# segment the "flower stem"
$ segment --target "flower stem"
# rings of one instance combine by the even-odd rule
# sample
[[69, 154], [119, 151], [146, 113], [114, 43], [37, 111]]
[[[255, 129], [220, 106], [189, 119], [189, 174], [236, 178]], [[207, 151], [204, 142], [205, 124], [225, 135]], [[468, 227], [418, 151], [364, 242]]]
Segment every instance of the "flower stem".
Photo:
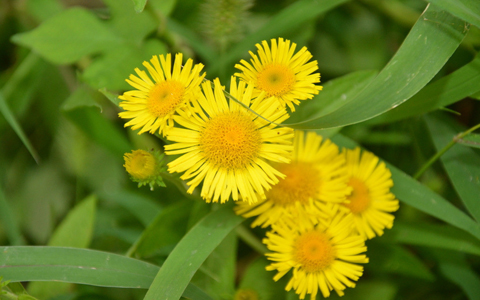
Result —
[[261, 254], [265, 254], [268, 250], [265, 245], [264, 246], [258, 238], [258, 237], [253, 234], [249, 229], [245, 227], [246, 226], [242, 224], [237, 227], [236, 232], [240, 239], [241, 239], [248, 245], [259, 253]]
[[417, 179], [439, 158], [454, 145], [458, 142], [457, 141], [461, 139], [475, 130], [480, 128], [480, 124], [478, 124], [464, 132], [462, 132], [458, 134], [442, 149], [429, 159], [427, 163], [426, 163], [417, 171], [413, 177]]

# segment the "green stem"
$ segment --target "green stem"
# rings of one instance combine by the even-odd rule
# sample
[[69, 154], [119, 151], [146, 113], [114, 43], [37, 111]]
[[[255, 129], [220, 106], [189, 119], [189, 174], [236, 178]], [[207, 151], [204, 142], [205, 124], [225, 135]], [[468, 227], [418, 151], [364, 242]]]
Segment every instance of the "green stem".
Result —
[[415, 179], [417, 179], [439, 158], [454, 145], [458, 142], [457, 141], [461, 139], [475, 130], [480, 128], [480, 124], [477, 124], [477, 125], [471, 128], [464, 132], [460, 133], [457, 135], [442, 149], [429, 159], [429, 161], [423, 165], [421, 169], [418, 170], [414, 176]]
[[258, 237], [253, 234], [245, 225], [241, 224], [237, 227], [236, 232], [240, 239], [241, 239], [248, 245], [259, 253], [261, 254], [265, 254], [268, 250], [261, 242], [258, 238]]

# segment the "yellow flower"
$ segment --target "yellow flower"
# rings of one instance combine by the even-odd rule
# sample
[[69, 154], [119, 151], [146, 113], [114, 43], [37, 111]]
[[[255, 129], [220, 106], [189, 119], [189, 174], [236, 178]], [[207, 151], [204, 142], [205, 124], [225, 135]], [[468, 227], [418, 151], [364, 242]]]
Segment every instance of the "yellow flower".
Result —
[[132, 74], [126, 81], [137, 90], [128, 91], [118, 97], [123, 100], [119, 105], [126, 111], [118, 113], [120, 117], [126, 119], [132, 119], [125, 124], [125, 127], [132, 126], [133, 131], [140, 128], [139, 134], [148, 131], [153, 134], [157, 131], [161, 134], [165, 135], [169, 128], [174, 126], [172, 115], [188, 108], [188, 103], [193, 100], [199, 92], [199, 86], [206, 74], [200, 75], [203, 65], [197, 63], [192, 70], [193, 61], [189, 58], [182, 69], [182, 54], [180, 53], [175, 55], [175, 61], [172, 70], [172, 65], [171, 54], [157, 56], [153, 56], [149, 63], [145, 61], [143, 64], [148, 70], [150, 77], [145, 72], [136, 67], [135, 71], [139, 77]]
[[265, 193], [267, 198], [251, 205], [244, 202], [238, 202], [235, 209], [236, 213], [247, 218], [257, 216], [251, 227], [259, 226], [266, 227], [276, 222], [286, 216], [290, 216], [298, 221], [299, 226], [305, 226], [318, 223], [320, 219], [329, 217], [335, 208], [328, 203], [341, 203], [346, 201], [346, 196], [351, 191], [347, 184], [344, 156], [340, 155], [338, 147], [328, 139], [324, 139], [314, 132], [310, 132], [305, 135], [303, 131], [295, 131], [293, 157], [292, 161], [287, 164], [276, 164], [276, 169], [287, 176]]
[[277, 39], [271, 39], [271, 49], [266, 41], [262, 41], [262, 45], [256, 44], [258, 51], [258, 56], [250, 51], [251, 58], [249, 63], [243, 59], [234, 67], [243, 72], [234, 74], [247, 82], [254, 82], [258, 94], [262, 91], [266, 92], [266, 97], [274, 97], [284, 106], [288, 105], [292, 111], [296, 111], [293, 104], [299, 105], [300, 100], [312, 99], [314, 95], [318, 94], [323, 87], [315, 84], [320, 82], [320, 73], [313, 73], [318, 70], [318, 64], [316, 60], [308, 62], [312, 56], [305, 46], [294, 55], [296, 44], [282, 38]]
[[363, 267], [357, 264], [368, 263], [368, 258], [362, 253], [366, 251], [364, 239], [358, 235], [351, 232], [351, 216], [340, 213], [330, 219], [329, 223], [322, 223], [302, 229], [297, 226], [297, 220], [286, 218], [272, 226], [272, 231], [268, 232], [263, 242], [271, 252], [266, 254], [267, 258], [273, 262], [268, 266], [266, 270], [278, 270], [273, 280], [277, 281], [293, 268], [293, 275], [286, 287], [287, 291], [294, 289], [296, 293], [300, 295], [300, 299], [304, 299], [307, 293], [311, 295], [311, 299], [315, 299], [319, 289], [324, 297], [328, 297], [333, 289], [340, 297], [344, 294], [343, 290], [347, 287], [355, 287], [355, 283], [363, 273]]
[[348, 185], [352, 187], [352, 192], [348, 197], [349, 203], [343, 205], [354, 215], [355, 226], [360, 235], [369, 239], [383, 234], [385, 228], [392, 228], [394, 217], [391, 213], [396, 211], [399, 207], [399, 203], [390, 191], [393, 184], [390, 171], [383, 162], [379, 162], [379, 158], [370, 152], [364, 151], [361, 154], [361, 149], [357, 147], [353, 150], [346, 149], [344, 153], [346, 160], [348, 179]]
[[227, 201], [231, 194], [234, 200], [241, 199], [248, 202], [256, 202], [259, 197], [264, 197], [264, 190], [277, 183], [279, 177], [285, 177], [268, 164], [266, 160], [288, 163], [291, 157], [293, 130], [270, 123], [266, 119], [276, 123], [280, 123], [289, 117], [284, 108], [280, 110], [274, 98], [263, 99], [263, 94], [259, 96], [259, 101], [252, 103], [253, 86], [240, 82], [237, 86], [237, 80], [232, 76], [230, 90], [230, 94], [240, 101], [243, 105], [231, 100], [226, 100], [223, 88], [217, 78], [214, 82], [214, 90], [209, 81], [202, 84], [203, 91], [196, 104], [196, 113], [190, 115], [183, 113], [175, 117], [175, 121], [185, 128], [172, 128], [166, 137], [175, 143], [165, 146], [167, 155], [184, 154], [168, 164], [169, 172], [185, 172], [181, 179], [190, 180], [187, 184], [191, 186], [187, 192], [192, 193], [195, 187], [203, 181], [201, 196], [208, 202]]
[[132, 153], [125, 153], [124, 156], [125, 163], [124, 166], [131, 177], [132, 181], [137, 182], [139, 188], [143, 185], [149, 185], [152, 191], [155, 185], [163, 186], [164, 188], [165, 185], [161, 176], [161, 172], [165, 171], [162, 161], [163, 155], [156, 151], [152, 153], [142, 150], [132, 150]]

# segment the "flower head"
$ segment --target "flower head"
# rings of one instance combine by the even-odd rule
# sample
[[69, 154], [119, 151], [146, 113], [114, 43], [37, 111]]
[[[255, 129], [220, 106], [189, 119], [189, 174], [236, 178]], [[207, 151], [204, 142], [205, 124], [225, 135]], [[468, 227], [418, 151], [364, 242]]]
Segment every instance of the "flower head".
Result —
[[379, 162], [379, 158], [370, 152], [364, 151], [361, 154], [361, 149], [357, 147], [353, 150], [346, 149], [344, 153], [346, 160], [348, 179], [348, 185], [352, 188], [352, 192], [348, 197], [349, 203], [343, 205], [354, 217], [356, 229], [364, 238], [370, 239], [376, 236], [381, 236], [385, 228], [392, 228], [394, 217], [391, 213], [396, 211], [399, 207], [399, 203], [389, 189], [393, 186], [390, 171], [383, 162]]
[[283, 106], [288, 105], [292, 111], [295, 111], [294, 104], [298, 105], [301, 100], [311, 99], [314, 95], [318, 94], [323, 87], [315, 84], [320, 82], [320, 74], [315, 72], [318, 68], [317, 60], [308, 62], [313, 57], [305, 46], [295, 54], [296, 44], [282, 38], [271, 40], [271, 49], [267, 41], [263, 41], [262, 44], [256, 44], [258, 51], [258, 56], [250, 51], [251, 58], [249, 63], [242, 59], [235, 67], [243, 72], [234, 74], [247, 82], [254, 82], [257, 93], [265, 92], [267, 97], [275, 97]]
[[271, 252], [266, 254], [267, 258], [273, 262], [268, 266], [266, 270], [278, 270], [273, 280], [277, 281], [293, 268], [293, 275], [286, 287], [287, 291], [294, 289], [296, 293], [300, 295], [300, 299], [304, 299], [307, 293], [311, 295], [311, 299], [315, 299], [319, 289], [324, 297], [328, 297], [333, 289], [342, 297], [345, 287], [355, 287], [355, 282], [363, 273], [363, 267], [357, 264], [368, 263], [368, 258], [362, 253], [366, 251], [364, 239], [356, 234], [352, 234], [351, 215], [346, 215], [338, 212], [327, 224], [322, 223], [302, 229], [296, 225], [296, 220], [285, 218], [272, 226], [272, 231], [268, 232], [263, 242]]
[[231, 194], [234, 200], [241, 199], [248, 202], [256, 202], [259, 197], [264, 197], [264, 191], [278, 182], [278, 177], [285, 176], [269, 165], [266, 160], [289, 163], [292, 147], [293, 130], [285, 127], [278, 127], [264, 119], [277, 123], [282, 122], [289, 117], [284, 108], [279, 110], [277, 102], [272, 98], [263, 100], [263, 94], [259, 96], [263, 101], [257, 101], [252, 104], [252, 98], [253, 86], [240, 82], [237, 86], [237, 80], [232, 76], [230, 94], [242, 103], [226, 99], [223, 88], [217, 78], [214, 82], [214, 90], [209, 81], [202, 84], [203, 92], [200, 96], [196, 105], [196, 113], [189, 115], [182, 113], [174, 120], [185, 128], [172, 128], [168, 134], [167, 138], [175, 143], [165, 146], [167, 155], [184, 154], [168, 164], [169, 172], [186, 172], [180, 177], [185, 180], [192, 179], [188, 182], [190, 194], [203, 181], [201, 196], [208, 202], [227, 201]]
[[188, 108], [189, 102], [194, 100], [199, 92], [199, 86], [205, 74], [199, 75], [204, 65], [196, 64], [192, 70], [193, 62], [190, 58], [182, 68], [182, 59], [183, 55], [180, 53], [175, 55], [175, 61], [172, 68], [171, 54], [155, 56], [148, 62], [143, 63], [150, 75], [149, 77], [146, 72], [136, 68], [135, 71], [139, 77], [132, 74], [126, 81], [137, 90], [128, 91], [118, 97], [123, 100], [119, 105], [126, 111], [118, 113], [120, 117], [126, 119], [132, 119], [125, 124], [125, 127], [132, 126], [133, 131], [140, 128], [139, 134], [146, 132], [154, 133], [157, 131], [161, 134], [165, 135], [169, 128], [174, 126], [173, 115]]
[[131, 177], [132, 181], [137, 182], [139, 187], [143, 186], [148, 184], [153, 191], [155, 185], [162, 186], [164, 187], [165, 185], [161, 176], [161, 172], [165, 171], [165, 169], [162, 162], [163, 154], [161, 154], [157, 151], [152, 152], [148, 152], [143, 150], [132, 150], [132, 153], [125, 153], [124, 156], [125, 163], [124, 166]]
[[338, 146], [332, 143], [329, 139], [325, 139], [313, 132], [305, 133], [301, 131], [295, 131], [293, 157], [292, 162], [275, 164], [276, 169], [287, 176], [265, 193], [267, 198], [251, 205], [244, 202], [238, 202], [235, 209], [237, 213], [247, 218], [257, 216], [252, 225], [266, 227], [287, 216], [297, 219], [300, 227], [318, 223], [323, 218], [328, 218], [336, 208], [330, 203], [341, 203], [346, 201], [346, 195], [351, 191], [347, 184], [345, 165], [345, 158], [339, 154]]

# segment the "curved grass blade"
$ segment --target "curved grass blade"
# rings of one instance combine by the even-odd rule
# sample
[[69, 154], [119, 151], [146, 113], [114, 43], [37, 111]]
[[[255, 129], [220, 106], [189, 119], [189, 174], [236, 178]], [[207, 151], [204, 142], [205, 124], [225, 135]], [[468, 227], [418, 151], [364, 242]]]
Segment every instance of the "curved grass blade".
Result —
[[32, 156], [36, 163], [39, 163], [40, 159], [36, 151], [25, 134], [22, 128], [9, 108], [1, 92], [0, 93], [0, 111], [5, 118], [9, 124], [13, 129]]
[[[394, 185], [391, 191], [399, 200], [419, 210], [446, 222], [454, 226], [464, 230], [480, 240], [480, 224], [475, 221], [452, 204], [439, 195], [429, 189], [416, 180], [390, 164], [386, 163], [392, 174], [392, 178]], [[330, 139], [338, 145], [349, 148], [353, 148], [357, 146], [355, 142], [339, 134]]]
[[460, 44], [468, 30], [465, 23], [446, 12], [429, 5], [412, 29], [400, 48], [395, 55], [374, 80], [353, 99], [334, 112], [318, 118], [294, 124], [284, 124], [297, 129], [316, 129], [343, 126], [352, 124], [367, 120], [396, 107], [406, 101], [424, 87], [442, 67]]
[[480, 2], [477, 0], [429, 0], [429, 2], [435, 5], [444, 9], [454, 15], [480, 28]]
[[229, 66], [234, 64], [234, 62], [247, 55], [249, 50], [253, 49], [255, 44], [267, 39], [275, 38], [282, 35], [285, 32], [293, 28], [309, 21], [313, 20], [323, 13], [349, 0], [300, 0], [293, 3], [284, 9], [276, 15], [260, 29], [244, 38], [241, 42], [231, 49], [223, 56], [218, 59], [213, 60], [206, 74], [218, 73], [223, 66]]
[[[480, 207], [479, 203], [480, 189], [480, 153], [472, 148], [466, 147], [459, 145], [454, 145], [440, 157], [444, 167], [456, 191], [467, 209], [471, 214], [475, 220], [480, 221]], [[428, 115], [424, 117], [437, 151], [443, 149], [445, 145], [449, 144], [458, 133], [466, 130], [455, 123], [450, 121], [443, 115]]]
[[210, 254], [226, 236], [226, 235], [244, 220], [235, 214], [230, 206], [223, 206], [223, 207], [211, 213], [205, 217], [191, 229], [177, 245], [168, 257], [155, 279], [145, 297], [144, 300], [169, 299], [179, 299], [186, 287], [197, 270]]
[[428, 112], [449, 105], [474, 94], [480, 91], [480, 85], [477, 83], [480, 82], [480, 55], [477, 55], [472, 61], [454, 72], [428, 85], [415, 95], [408, 101], [401, 105], [375, 118], [368, 121], [369, 124], [376, 124], [392, 122]]

